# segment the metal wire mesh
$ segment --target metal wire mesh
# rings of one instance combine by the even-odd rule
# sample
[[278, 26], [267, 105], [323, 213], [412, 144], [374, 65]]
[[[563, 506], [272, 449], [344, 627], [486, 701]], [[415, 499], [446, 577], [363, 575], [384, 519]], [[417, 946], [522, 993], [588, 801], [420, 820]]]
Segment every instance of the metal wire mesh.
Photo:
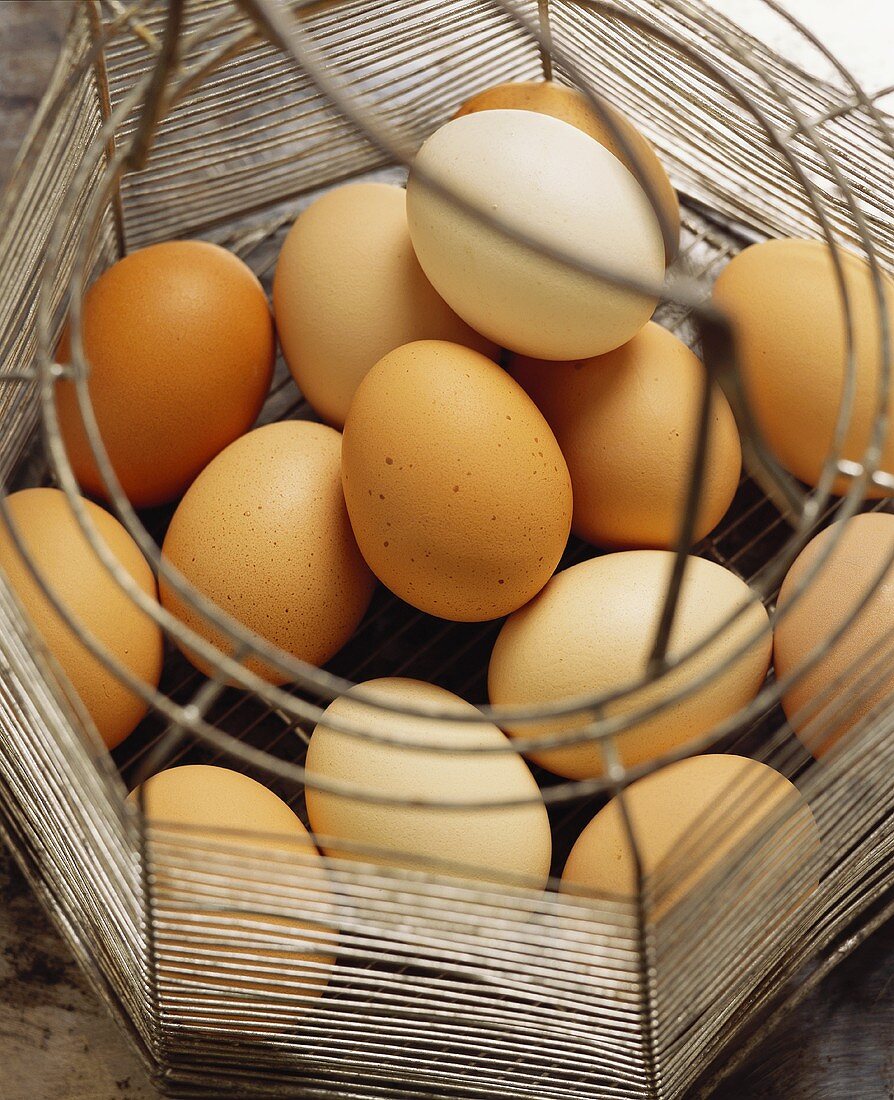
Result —
[[[257, 838], [257, 848], [139, 823], [123, 804], [123, 790], [163, 765], [219, 762], [248, 771], [281, 795], [305, 821], [302, 764], [313, 719], [345, 682], [399, 674], [430, 680], [473, 700], [485, 699], [484, 670], [499, 624], [443, 624], [380, 592], [358, 633], [322, 674], [309, 669], [285, 692], [245, 679], [246, 693], [220, 684], [240, 664], [217, 657], [221, 682], [207, 681], [171, 649], [154, 711], [109, 763], [12, 597], [2, 590], [0, 627], [6, 671], [0, 701], [9, 736], [0, 756], [0, 813], [7, 834], [100, 990], [132, 1033], [163, 1085], [180, 1095], [434, 1096], [673, 1097], [705, 1081], [758, 1026], [891, 904], [893, 750], [886, 705], [864, 717], [840, 752], [818, 766], [784, 724], [772, 678], [752, 707], [677, 755], [709, 747], [762, 759], [795, 780], [821, 828], [822, 847], [794, 865], [777, 843], [782, 821], [770, 817], [666, 914], [662, 905], [689, 868], [754, 810], [755, 791], [739, 790], [726, 819], [703, 821], [630, 901], [559, 895], [510, 882], [475, 888], [429, 871], [393, 869], [368, 850], [365, 864], [327, 858], [323, 887], [314, 862], [279, 858]], [[257, 4], [87, 4], [80, 9], [29, 148], [14, 179], [0, 236], [0, 345], [3, 479], [13, 487], [53, 478], [74, 491], [52, 415], [52, 352], [64, 312], [119, 251], [176, 236], [201, 235], [227, 245], [248, 261], [267, 286], [286, 228], [319, 188], [366, 173], [400, 181], [401, 169], [387, 167], [389, 142], [411, 150], [467, 96], [502, 80], [552, 75], [601, 91], [653, 140], [685, 198], [682, 255], [658, 319], [693, 345], [703, 333], [703, 299], [714, 276], [744, 242], [766, 235], [823, 235], [889, 267], [894, 263], [890, 131], [859, 92], [811, 80], [703, 4], [646, 0], [504, 4], [485, 0]], [[720, 528], [695, 549], [753, 584], [771, 609], [786, 565], [814, 527], [861, 507], [860, 467], [843, 502], [777, 485], [757, 459]], [[571, 784], [539, 771], [555, 835], [553, 873], [605, 795], [637, 773], [610, 768], [602, 779]], [[832, 726], [869, 695], [889, 666], [893, 633], [840, 691], [817, 701], [816, 724]], [[182, 14], [180, 55], [164, 86], [148, 160], [140, 149], [153, 68], [166, 52], [166, 20]], [[261, 420], [311, 417], [281, 360]], [[169, 514], [137, 517], [124, 502], [118, 513], [151, 554]], [[613, 738], [620, 731], [584, 711], [576, 736]], [[356, 116], [352, 126], [317, 86], [322, 74]], [[594, 548], [572, 541], [564, 566], [594, 554]], [[270, 44], [284, 18], [303, 37]], [[43, 416], [46, 448], [33, 432]]]

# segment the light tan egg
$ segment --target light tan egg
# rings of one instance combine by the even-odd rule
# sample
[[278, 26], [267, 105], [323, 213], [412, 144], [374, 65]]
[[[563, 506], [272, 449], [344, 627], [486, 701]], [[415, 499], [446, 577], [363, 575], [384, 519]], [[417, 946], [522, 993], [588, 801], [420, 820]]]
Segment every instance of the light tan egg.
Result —
[[[794, 881], [797, 892], [805, 890], [796, 875], [819, 850], [819, 834], [812, 813], [795, 786], [772, 768], [760, 762], [733, 755], [703, 755], [673, 763], [629, 785], [624, 796], [645, 879], [652, 892], [652, 918], [660, 918], [727, 860], [753, 846], [772, 855], [773, 873], [781, 890]], [[587, 825], [571, 851], [562, 876], [562, 886], [622, 898], [636, 898], [637, 882], [635, 864], [619, 798], [612, 799]]]
[[[811, 486], [817, 486], [824, 461], [830, 455], [845, 382], [847, 358], [846, 318], [829, 249], [823, 242], [802, 240], [774, 240], [749, 247], [730, 262], [715, 284], [713, 300], [732, 320], [739, 363], [757, 423], [775, 456], [791, 473]], [[853, 408], [841, 457], [859, 463], [870, 440], [880, 395], [882, 352], [880, 317], [869, 268], [859, 257], [842, 251], [841, 256], [853, 327], [856, 379]], [[887, 431], [880, 468], [894, 471], [894, 432]], [[894, 283], [884, 277], [888, 329], [894, 329]], [[840, 476], [833, 485], [836, 493], [846, 492], [850, 479]], [[894, 416], [894, 388], [889, 392], [887, 416]], [[881, 488], [869, 488], [868, 496], [884, 496]]]
[[[536, 782], [522, 758], [514, 753], [485, 755], [470, 749], [510, 745], [502, 731], [487, 721], [461, 723], [389, 713], [389, 705], [439, 705], [448, 713], [477, 713], [473, 706], [445, 689], [410, 679], [390, 678], [367, 682], [359, 688], [382, 704], [382, 710], [373, 710], [348, 694], [331, 703], [311, 736], [307, 754], [307, 807], [311, 826], [328, 854], [363, 860], [363, 852], [339, 848], [339, 839], [383, 850], [383, 861], [486, 881], [521, 877], [536, 888], [544, 886], [550, 867], [551, 839], [546, 809]], [[373, 794], [405, 800], [405, 805], [383, 805], [331, 794], [314, 787], [314, 778], [354, 785]], [[373, 740], [360, 740], [326, 726], [327, 718], [360, 721]], [[408, 804], [412, 801], [481, 802], [482, 808], [450, 809]], [[443, 753], [404, 746], [404, 742], [456, 746], [456, 752]], [[513, 799], [529, 804], [501, 808], [491, 803]]]
[[549, 81], [523, 81], [502, 84], [482, 91], [465, 102], [454, 117], [495, 109], [526, 110], [549, 115], [576, 127], [593, 138], [612, 153], [635, 174], [634, 156], [638, 162], [658, 206], [668, 263], [673, 260], [679, 247], [680, 221], [679, 201], [665, 170], [653, 147], [628, 119], [604, 100], [600, 100], [601, 108], [618, 129], [632, 156], [615, 136], [608, 122], [580, 90]]
[[[624, 689], [644, 676], [653, 644], [674, 559], [673, 552], [641, 550], [609, 554], [559, 572], [529, 604], [508, 618], [496, 641], [487, 673], [491, 704], [547, 704]], [[704, 640], [734, 612], [742, 609], [734, 625], [689, 661], [623, 699], [605, 706], [606, 717], [628, 714], [662, 702], [720, 667], [718, 676], [617, 736], [617, 749], [624, 764], [635, 765], [655, 759], [706, 734], [755, 698], [764, 680], [770, 660], [771, 640], [767, 612], [748, 586], [733, 573], [706, 559], [689, 557], [667, 654], [672, 660]], [[548, 770], [572, 779], [600, 776], [605, 766], [598, 741], [527, 754]], [[589, 720], [584, 714], [537, 724], [520, 724], [508, 731], [522, 738], [581, 729]], [[745, 653], [730, 661], [732, 654], [745, 644]]]
[[[547, 362], [516, 357], [510, 371], [537, 404], [553, 430], [570, 469], [574, 499], [573, 531], [587, 541], [611, 548], [670, 548], [676, 546], [692, 469], [705, 368], [687, 346], [652, 321], [625, 345], [601, 357], [567, 363]], [[741, 450], [734, 416], [722, 392], [715, 388], [711, 416], [711, 434], [694, 536], [696, 543], [719, 523], [735, 495], [741, 469]]]
[[360, 549], [375, 575], [403, 600], [430, 614], [463, 622], [497, 618], [521, 606], [540, 590], [555, 570], [567, 541], [572, 513], [571, 486], [565, 461], [546, 421], [519, 385], [489, 359], [464, 346], [438, 341], [420, 341], [400, 348], [381, 359], [358, 387], [345, 427], [342, 454], [342, 475], [348, 511]]
[[[856, 612], [856, 618], [818, 662], [785, 691], [782, 701], [789, 722], [808, 748], [818, 757], [824, 755], [857, 723], [894, 694], [894, 668], [890, 659], [894, 636], [894, 569], [888, 569], [876, 591], [869, 597], [869, 590], [894, 554], [894, 515], [881, 513], [859, 515], [823, 530], [804, 548], [791, 567], [782, 586], [777, 606], [781, 614], [774, 631], [774, 663], [777, 679], [782, 680], [792, 674]], [[831, 551], [829, 558], [795, 603], [794, 598], [823, 553]], [[831, 548], [834, 537], [840, 540]]]
[[[276, 342], [271, 314], [262, 286], [245, 263], [224, 249], [204, 241], [170, 241], [136, 250], [107, 270], [88, 290], [83, 305], [83, 341], [90, 368], [88, 388], [99, 429], [114, 470], [131, 502], [138, 507], [153, 506], [178, 497], [200, 471], [225, 446], [249, 429], [260, 411], [272, 378]], [[85, 431], [73, 383], [60, 380], [55, 391], [60, 425], [70, 463], [81, 485], [93, 495], [107, 496]], [[63, 364], [71, 359], [67, 330], [56, 353]]]
[[276, 324], [284, 355], [296, 382], [319, 416], [339, 429], [344, 423], [353, 394], [364, 375], [385, 354], [406, 343], [421, 339], [442, 339], [470, 346], [493, 358], [498, 354], [495, 346], [464, 323], [438, 295], [425, 276], [414, 253], [407, 226], [405, 189], [371, 181], [342, 186], [318, 198], [300, 215], [287, 236], [278, 261], [272, 292]]
[[[197, 478], [174, 513], [163, 544], [163, 555], [199, 590], [246, 627], [292, 656], [320, 666], [337, 652], [352, 635], [368, 607], [374, 583], [354, 540], [340, 484], [340, 435], [335, 429], [309, 422], [284, 421], [256, 429], [229, 446]], [[162, 577], [162, 604], [198, 633], [228, 653], [232, 647], [215, 628]], [[254, 657], [245, 664], [272, 682], [283, 683], [284, 676]], [[204, 672], [207, 664], [193, 652], [184, 652]]]
[[[324, 991], [331, 973], [338, 940], [329, 885], [318, 851], [300, 819], [276, 794], [249, 777], [221, 766], [186, 765], [159, 772], [142, 785], [146, 818], [159, 832], [150, 840], [155, 880], [154, 905], [160, 918], [156, 954], [161, 978], [191, 988], [193, 1000], [211, 999], [226, 1003], [210, 1010], [218, 1024], [265, 1030], [271, 1025], [281, 1027], [284, 1018], [303, 1014]], [[281, 881], [278, 890], [264, 885], [276, 876]], [[130, 794], [130, 802], [139, 803], [139, 789]]]
[[459, 208], [423, 180], [423, 175], [470, 205], [559, 254], [611, 273], [657, 285], [663, 281], [665, 251], [659, 224], [642, 189], [629, 171], [612, 153], [574, 126], [545, 114], [513, 110], [488, 110], [453, 119], [430, 136], [417, 153], [408, 182], [407, 209], [410, 234], [419, 262], [434, 287], [465, 321], [498, 344], [518, 353], [544, 359], [567, 360], [602, 354], [626, 342], [648, 321], [656, 305], [655, 298], [630, 292], [531, 247]]
[[[64, 492], [51, 488], [33, 488], [11, 494], [5, 505], [27, 552], [31, 555], [43, 581], [77, 622], [78, 628], [101, 644], [115, 660], [150, 687], [157, 687], [163, 662], [163, 635], [154, 620], [131, 601], [101, 562], [80, 527]], [[95, 658], [49, 602], [21, 556], [6, 525], [0, 523], [0, 567], [48, 649], [62, 669], [110, 750], [124, 740], [145, 715], [148, 705], [122, 683], [99, 659]], [[102, 542], [145, 594], [156, 599], [155, 576], [134, 540], [117, 519], [91, 501], [81, 501]]]

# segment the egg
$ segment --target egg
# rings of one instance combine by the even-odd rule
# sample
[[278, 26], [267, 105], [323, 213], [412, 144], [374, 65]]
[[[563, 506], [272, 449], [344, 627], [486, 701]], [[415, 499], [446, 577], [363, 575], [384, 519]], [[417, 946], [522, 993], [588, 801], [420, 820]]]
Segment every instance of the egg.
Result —
[[[811, 540], [793, 563], [782, 586], [777, 605], [779, 616], [774, 633], [774, 662], [777, 680], [786, 680], [856, 612], [856, 618], [822, 658], [785, 690], [782, 700], [787, 719], [810, 751], [820, 758], [863, 718], [890, 698], [894, 689], [894, 674], [890, 654], [894, 624], [894, 569], [888, 569], [876, 591], [870, 597], [868, 592], [894, 555], [894, 515], [881, 513], [859, 515], [825, 529]], [[818, 573], [808, 582], [811, 573], [825, 553], [830, 555]], [[796, 594], [806, 582], [804, 593], [795, 601]]]
[[[443, 688], [411, 679], [389, 678], [363, 683], [328, 706], [310, 739], [306, 760], [307, 778], [306, 801], [310, 824], [328, 855], [371, 860], [371, 855], [339, 846], [339, 840], [383, 850], [374, 860], [487, 881], [519, 875], [537, 888], [544, 886], [550, 867], [551, 841], [547, 812], [538, 786], [523, 760], [515, 753], [485, 755], [475, 749], [510, 745], [504, 734], [489, 722], [460, 723], [391, 713], [389, 706], [441, 706], [445, 714], [475, 714], [476, 708]], [[351, 784], [363, 790], [402, 800], [398, 805], [377, 804], [325, 792], [314, 786], [314, 780]], [[410, 804], [428, 800], [452, 803], [522, 800], [525, 805], [454, 809]], [[337, 732], [326, 722], [333, 719], [359, 721], [372, 741]], [[407, 747], [407, 742], [456, 747], [456, 752], [443, 753]], [[354, 698], [359, 689], [382, 708], [374, 709]]]
[[[574, 496], [573, 531], [583, 539], [609, 548], [675, 548], [692, 470], [705, 368], [684, 343], [651, 321], [628, 343], [606, 355], [564, 364], [517, 357], [510, 370], [544, 414], [568, 463]], [[708, 534], [726, 513], [737, 489], [741, 468], [741, 450], [734, 416], [722, 392], [715, 387], [712, 399], [709, 446], [694, 534], [696, 542]]]
[[[611, 152], [635, 175], [635, 157], [656, 202], [664, 238], [667, 263], [671, 262], [679, 249], [680, 211], [677, 195], [653, 147], [626, 117], [601, 98], [599, 111], [593, 106], [587, 96], [577, 89], [549, 81], [522, 81], [506, 83], [486, 89], [467, 100], [453, 117], [459, 117], [485, 110], [503, 109], [532, 111], [551, 116], [574, 126], [594, 139]], [[629, 156], [626, 148], [615, 136], [607, 118], [617, 127], [624, 142], [635, 156]]]
[[383, 355], [406, 343], [420, 339], [442, 339], [464, 344], [495, 358], [496, 347], [465, 324], [435, 291], [420, 268], [410, 240], [406, 215], [406, 192], [399, 186], [363, 181], [334, 189], [313, 202], [297, 219], [286, 238], [276, 268], [273, 291], [276, 325], [285, 358], [298, 386], [319, 416], [339, 429], [344, 423], [350, 402], [361, 379]]
[[[351, 637], [369, 605], [374, 583], [353, 538], [340, 483], [340, 434], [326, 425], [288, 421], [257, 428], [229, 446], [197, 477], [175, 512], [163, 543], [163, 556], [206, 596], [243, 625], [292, 656], [317, 666], [325, 663]], [[198, 610], [181, 598], [163, 577], [160, 592], [164, 606], [204, 638], [228, 652], [233, 646]], [[283, 683], [286, 677], [256, 657], [244, 664], [273, 683]], [[195, 652], [183, 651], [204, 672], [207, 665]]]
[[[150, 688], [158, 687], [163, 661], [163, 639], [160, 627], [127, 596], [97, 556], [79, 525], [66, 495], [54, 488], [35, 488], [18, 491], [6, 498], [6, 507], [17, 533], [36, 566], [42, 580], [74, 618], [79, 629], [102, 645], [110, 656]], [[117, 747], [132, 731], [147, 712], [147, 703], [123, 684], [77, 637], [42, 591], [18, 549], [6, 524], [0, 524], [0, 568], [48, 649], [61, 668], [109, 749]], [[134, 540], [118, 520], [93, 502], [80, 501], [100, 540], [146, 596], [156, 599], [155, 576]]]
[[604, 353], [628, 341], [650, 318], [657, 299], [619, 288], [529, 246], [452, 204], [425, 182], [425, 176], [482, 212], [561, 254], [622, 276], [660, 285], [664, 275], [664, 243], [658, 222], [639, 183], [614, 155], [576, 127], [552, 117], [528, 111], [486, 110], [451, 120], [429, 137], [417, 154], [408, 180], [407, 209], [410, 234], [420, 265], [437, 291], [467, 323], [496, 343], [515, 352], [542, 359], [571, 360]]
[[342, 450], [342, 476], [348, 511], [360, 549], [375, 575], [401, 599], [430, 614], [458, 621], [479, 621], [502, 616], [526, 603], [545, 584], [557, 566], [569, 534], [572, 509], [571, 486], [565, 461], [545, 420], [522, 388], [488, 358], [466, 347], [442, 341], [422, 341], [403, 346], [381, 359], [358, 387], [345, 426]]
[[[158, 920], [156, 957], [161, 979], [192, 987], [193, 1000], [214, 999], [214, 1021], [254, 1030], [266, 1024], [258, 1010], [268, 1012], [272, 997], [277, 998], [276, 1016], [269, 1020], [281, 1026], [285, 1016], [304, 1014], [328, 984], [337, 944], [332, 898], [321, 858], [305, 827], [288, 805], [263, 785], [242, 774], [223, 767], [187, 764], [157, 773], [141, 786], [145, 817], [164, 837], [150, 837]], [[300, 889], [285, 885], [274, 893], [260, 884], [273, 874], [298, 878]], [[129, 796], [134, 805], [141, 799], [139, 788]], [[203, 881], [195, 882], [195, 872], [201, 867]]]
[[[158, 505], [179, 496], [199, 472], [218, 452], [248, 429], [260, 411], [272, 377], [276, 344], [271, 313], [260, 282], [242, 261], [222, 248], [203, 241], [170, 241], [135, 251], [108, 269], [88, 290], [83, 302], [83, 343], [89, 366], [88, 390], [101, 436], [115, 472], [131, 502], [138, 507]], [[82, 420], [74, 384], [64, 379], [56, 386], [56, 403], [63, 440], [74, 473], [87, 493], [107, 497]], [[56, 354], [62, 364], [71, 361], [68, 329]]]
[[[668, 913], [683, 897], [703, 884], [707, 876], [752, 847], [761, 852], [764, 872], [759, 888], [766, 889], [768, 874], [778, 879], [777, 890], [804, 892], [805, 878], [812, 880], [808, 889], [816, 888], [817, 874], [807, 865], [820, 848], [819, 834], [812, 813], [795, 786], [767, 764], [734, 755], [703, 755], [673, 763], [629, 785], [623, 796], [639, 852], [643, 875], [652, 892], [650, 914], [656, 920]], [[581, 890], [628, 899], [637, 897], [636, 868], [620, 801], [615, 797], [588, 823], [573, 847], [562, 875], [562, 892]], [[722, 907], [724, 893], [750, 888], [744, 879], [734, 874], [714, 896], [716, 909]]]
[[[814, 488], [819, 482], [823, 464], [832, 451], [836, 421], [843, 396], [847, 361], [847, 324], [830, 251], [822, 241], [776, 240], [748, 247], [728, 264], [715, 284], [713, 302], [730, 317], [735, 335], [737, 359], [758, 427], [780, 463], [798, 478]], [[872, 432], [880, 394], [882, 361], [881, 319], [869, 268], [858, 256], [840, 252], [855, 340], [855, 398], [841, 457], [861, 463]], [[883, 276], [888, 330], [894, 330], [894, 282]], [[894, 432], [886, 433], [880, 468], [894, 471]], [[851, 482], [841, 475], [835, 480], [833, 492], [844, 493]], [[887, 402], [887, 417], [894, 417], [894, 389]], [[866, 495], [879, 498], [886, 490], [871, 486]]]
[[[490, 702], [497, 705], [543, 705], [624, 689], [643, 678], [655, 637], [675, 556], [671, 551], [643, 550], [610, 554], [575, 565], [557, 574], [528, 605], [508, 618], [495, 643], [487, 673]], [[733, 625], [691, 659], [630, 695], [604, 706], [605, 717], [615, 717], [663, 703], [716, 668], [722, 670], [708, 682], [617, 736], [616, 747], [622, 762], [630, 767], [655, 759], [708, 733], [719, 723], [733, 716], [757, 695], [768, 669], [771, 647], [769, 620], [763, 605], [739, 577], [712, 561], [688, 557], [667, 655], [672, 659], [701, 643], [734, 612], [741, 612]], [[598, 740], [566, 747], [529, 752], [530, 758], [556, 774], [575, 779], [601, 776], [606, 768]], [[507, 731], [521, 737], [552, 735], [583, 729], [593, 717], [586, 712], [541, 723], [517, 723]], [[732, 653], [746, 644], [745, 653], [726, 664]]]

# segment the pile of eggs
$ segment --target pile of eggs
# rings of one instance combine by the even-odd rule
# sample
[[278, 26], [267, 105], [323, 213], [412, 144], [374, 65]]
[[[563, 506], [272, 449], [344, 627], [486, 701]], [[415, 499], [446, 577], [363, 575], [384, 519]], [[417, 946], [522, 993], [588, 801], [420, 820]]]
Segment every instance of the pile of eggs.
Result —
[[[705, 369], [693, 351], [649, 318], [681, 232], [676, 195], [651, 146], [623, 117], [556, 83], [503, 85], [476, 96], [421, 146], [406, 188], [355, 182], [328, 191], [301, 213], [285, 239], [275, 272], [272, 313], [259, 281], [237, 257], [208, 242], [180, 241], [148, 246], [113, 265], [88, 290], [81, 315], [87, 380], [60, 379], [55, 410], [71, 466], [86, 494], [109, 501], [93, 438], [97, 430], [116, 480], [138, 510], [177, 502], [162, 546], [163, 558], [198, 592], [243, 627], [293, 658], [321, 667], [352, 638], [378, 583], [426, 614], [464, 623], [505, 618], [487, 668], [490, 703], [526, 707], [615, 693], [608, 717], [645, 713], [616, 738], [622, 763], [639, 766], [706, 736], [758, 696], [774, 654], [768, 611], [742, 578], [704, 557], [688, 558], [669, 646], [670, 672], [631, 695], [622, 691], [642, 677], [667, 591], [690, 473]], [[472, 879], [514, 876], [543, 887], [551, 867], [550, 825], [537, 781], [508, 738], [555, 738], [586, 723], [581, 714], [500, 729], [464, 700], [435, 685], [395, 677], [372, 681], [332, 702], [309, 740], [308, 819], [326, 853], [350, 858], [360, 843], [432, 866], [460, 862]], [[98, 502], [82, 501], [108, 560], [99, 560], [60, 490], [39, 487], [14, 493], [4, 504], [18, 537], [0, 535], [0, 565], [110, 749], [129, 736], [147, 705], [82, 644], [60, 611], [63, 607], [134, 680], [156, 687], [162, 669], [162, 632], [147, 611], [154, 599], [193, 633], [184, 655], [204, 674], [231, 644], [178, 582], [156, 578], [130, 534]], [[831, 256], [820, 242], [779, 240], [747, 248], [720, 275], [714, 301], [732, 319], [754, 415], [777, 459], [797, 477], [815, 487], [832, 443], [845, 374], [846, 327]], [[794, 605], [775, 633], [775, 672], [782, 680], [855, 608], [894, 544], [894, 516], [873, 513], [850, 521], [827, 566], [813, 578], [810, 568], [834, 528], [809, 543], [783, 585], [780, 606]], [[760, 762], [708, 754], [686, 760], [633, 783], [627, 792], [646, 872], [658, 866], [708, 806], [735, 805], [735, 791], [751, 781], [763, 791], [762, 808], [784, 802], [811, 818], [792, 784]], [[268, 790], [223, 768], [195, 767], [161, 772], [144, 785], [149, 816], [207, 828], [223, 823], [293, 836], [302, 851], [312, 844], [299, 820]], [[877, 299], [867, 267], [849, 255], [844, 264], [857, 348], [854, 411], [843, 454], [858, 461], [869, 440], [881, 363]], [[621, 813], [613, 800], [585, 827], [566, 864], [563, 883], [625, 897], [635, 890]], [[881, 587], [839, 645], [784, 694], [784, 706], [796, 733], [829, 678], [841, 675], [886, 632], [894, 610], [891, 584]], [[708, 458], [694, 532], [696, 542], [718, 527], [741, 479], [741, 450], [735, 419], [722, 391], [711, 394]], [[291, 373], [321, 422], [286, 421], [252, 429], [271, 383], [277, 340]], [[606, 770], [599, 742], [582, 740], [530, 750], [527, 758], [561, 778], [594, 779]], [[606, 553], [556, 573], [571, 531]], [[245, 665], [271, 684], [288, 682], [280, 667], [256, 655]], [[464, 714], [457, 723], [394, 712], [392, 707]], [[327, 793], [340, 784], [389, 798], [378, 803]], [[820, 757], [847, 730], [840, 728], [806, 744]], [[27, 548], [55, 602], [38, 587], [19, 554]], [[362, 740], [334, 728], [347, 719], [364, 724]], [[478, 800], [491, 809], [461, 812], [442, 804]], [[111, 561], [129, 583], [132, 599], [107, 569]], [[617, 286], [598, 277], [606, 271], [637, 284]], [[65, 334], [57, 357], [77, 362]], [[881, 463], [894, 470], [894, 434]]]

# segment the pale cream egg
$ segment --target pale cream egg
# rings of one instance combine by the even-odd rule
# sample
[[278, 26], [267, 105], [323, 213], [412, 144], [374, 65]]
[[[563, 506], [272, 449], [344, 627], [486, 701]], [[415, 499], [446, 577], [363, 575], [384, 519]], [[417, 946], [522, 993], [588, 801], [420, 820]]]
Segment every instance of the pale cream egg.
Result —
[[411, 238], [421, 266], [437, 291], [470, 326], [512, 351], [542, 359], [569, 360], [606, 353], [629, 340], [650, 319], [657, 299], [627, 291], [526, 245], [455, 205], [426, 182], [427, 178], [487, 216], [494, 217], [558, 253], [622, 276], [661, 286], [664, 277], [665, 248], [659, 223], [642, 188], [620, 160], [586, 133], [554, 117], [525, 110], [486, 110], [451, 120], [429, 137], [417, 154], [408, 182], [407, 207]]
[[[313, 829], [328, 854], [363, 860], [365, 846], [374, 850], [366, 859], [486, 881], [513, 880], [537, 887], [544, 886], [550, 866], [551, 840], [546, 809], [536, 782], [523, 759], [513, 751], [485, 754], [474, 749], [512, 747], [500, 729], [487, 721], [449, 722], [449, 714], [476, 714], [475, 707], [443, 688], [411, 679], [389, 678], [367, 682], [330, 704], [311, 736], [306, 759], [308, 815]], [[346, 784], [375, 795], [396, 798], [398, 805], [384, 804], [332, 793], [316, 788], [314, 780]], [[447, 719], [427, 718], [391, 712], [389, 706], [441, 706]], [[337, 719], [359, 722], [368, 736], [362, 739], [334, 730], [326, 721]], [[354, 697], [360, 690], [379, 704], [376, 710]], [[424, 805], [425, 801], [452, 803], [455, 808]], [[455, 751], [439, 752], [425, 745], [446, 745]], [[340, 846], [339, 841], [349, 841], [360, 847]], [[499, 806], [500, 802], [518, 801], [519, 805]], [[410, 742], [421, 742], [422, 748], [410, 747]]]

